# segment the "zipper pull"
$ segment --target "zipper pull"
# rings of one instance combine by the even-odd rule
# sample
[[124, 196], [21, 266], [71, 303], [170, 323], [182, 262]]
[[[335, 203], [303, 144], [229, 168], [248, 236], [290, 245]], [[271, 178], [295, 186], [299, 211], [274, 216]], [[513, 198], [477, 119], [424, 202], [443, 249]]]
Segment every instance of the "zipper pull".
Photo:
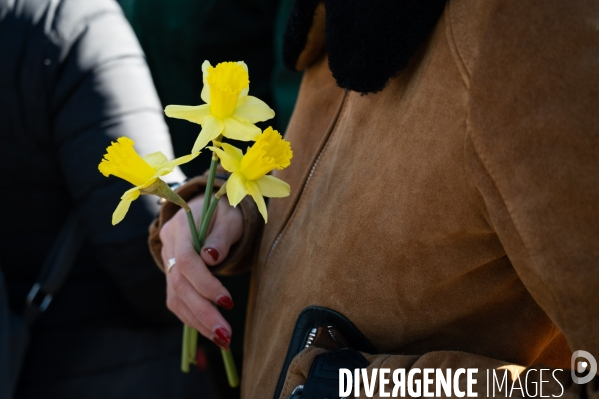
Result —
[[304, 348], [308, 348], [312, 345], [318, 331], [318, 329], [316, 328], [312, 328], [309, 334], [305, 344]]

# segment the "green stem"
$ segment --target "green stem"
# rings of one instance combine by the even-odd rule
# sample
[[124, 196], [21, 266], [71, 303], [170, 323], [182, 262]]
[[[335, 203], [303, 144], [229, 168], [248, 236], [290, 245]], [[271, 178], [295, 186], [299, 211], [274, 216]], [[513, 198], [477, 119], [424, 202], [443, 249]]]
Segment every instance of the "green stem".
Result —
[[201, 246], [200, 242], [196, 228], [194, 218], [191, 209], [188, 211], [186, 211], [186, 213], [190, 229], [194, 248], [198, 254], [200, 253], [202, 245]]
[[[189, 364], [194, 362], [195, 358], [195, 352], [197, 348], [197, 331], [191, 327], [184, 325], [183, 334], [181, 364], [181, 370], [186, 373], [189, 372]], [[197, 253], [200, 253], [201, 247], [199, 241], [195, 223], [191, 209], [185, 212], [186, 213], [194, 247]]]
[[212, 219], [212, 217], [224, 190], [222, 189], [227, 185], [225, 183], [210, 202], [210, 206], [209, 206], [205, 215], [203, 215], [200, 226], [199, 239], [200, 247], [204, 246], [204, 243], [208, 228]]
[[[221, 196], [225, 194], [226, 182], [213, 197], [212, 201], [205, 201], [209, 196], [205, 196], [204, 208], [201, 219], [199, 234], [196, 230], [195, 225], [191, 211], [187, 212], [188, 219], [194, 243], [194, 247], [199, 254], [204, 242], [208, 228]], [[181, 366], [183, 372], [189, 372], [189, 363], [195, 363], [195, 354], [197, 347], [197, 331], [194, 329], [185, 325], [184, 331]], [[235, 363], [230, 351], [221, 350], [221, 352], [229, 384], [233, 389], [239, 385], [239, 379]], [[213, 169], [211, 164], [210, 175], [208, 181], [209, 187], [214, 181], [214, 176], [215, 168]], [[208, 187], [206, 191], [208, 195]], [[209, 203], [209, 207], [205, 205]]]
[[233, 389], [239, 385], [239, 379], [237, 371], [234, 360], [230, 351], [230, 350], [225, 351], [221, 349], [221, 353], [225, 367], [229, 384]]
[[210, 167], [208, 178], [205, 191], [203, 207], [202, 212], [202, 220], [204, 220], [206, 214], [209, 208], [210, 204], [210, 197], [211, 199], [213, 189], [216, 172], [216, 168], [218, 164], [218, 158], [217, 154], [213, 151]]
[[191, 328], [186, 325], [184, 325], [183, 333], [182, 346], [181, 365], [181, 369], [184, 373], [188, 373], [190, 368], [189, 367], [189, 356], [188, 358], [189, 349], [188, 344], [189, 346], [189, 335]]

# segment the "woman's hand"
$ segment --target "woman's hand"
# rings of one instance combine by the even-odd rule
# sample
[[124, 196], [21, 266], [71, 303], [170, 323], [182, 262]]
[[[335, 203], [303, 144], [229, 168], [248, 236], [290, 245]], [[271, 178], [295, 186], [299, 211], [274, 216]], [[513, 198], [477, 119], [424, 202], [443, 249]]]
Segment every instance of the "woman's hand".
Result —
[[[227, 200], [221, 199], [218, 204], [201, 253], [197, 254], [193, 246], [187, 218], [183, 209], [179, 210], [175, 216], [161, 228], [160, 237], [163, 244], [162, 255], [167, 277], [167, 307], [185, 324], [192, 327], [224, 349], [228, 349], [231, 335], [231, 327], [213, 304], [214, 303], [229, 311], [233, 306], [230, 293], [212, 273], [207, 266], [213, 266], [225, 259], [231, 246], [240, 239], [243, 231], [243, 218], [240, 210], [230, 206]], [[202, 210], [203, 195], [189, 202], [194, 215], [199, 218]], [[170, 268], [168, 262], [174, 258], [175, 264]]]

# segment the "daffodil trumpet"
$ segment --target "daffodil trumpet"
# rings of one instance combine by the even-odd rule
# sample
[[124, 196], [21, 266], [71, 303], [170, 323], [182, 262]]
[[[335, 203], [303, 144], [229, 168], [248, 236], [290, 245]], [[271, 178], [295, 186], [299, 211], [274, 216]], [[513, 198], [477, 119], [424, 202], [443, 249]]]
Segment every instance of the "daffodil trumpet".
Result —
[[293, 154], [289, 142], [283, 139], [279, 132], [269, 127], [258, 137], [256, 141], [247, 151], [245, 156], [241, 150], [227, 143], [219, 143], [215, 146], [208, 148], [217, 154], [224, 169], [231, 173], [226, 185], [226, 193], [230, 204], [235, 207], [248, 193], [253, 199], [266, 223], [268, 219], [266, 204], [263, 197], [287, 197], [290, 193], [290, 187], [286, 182], [268, 174], [275, 169], [281, 170], [289, 166]]
[[185, 201], [164, 182], [159, 178], [170, 173], [178, 166], [188, 162], [197, 157], [199, 153], [191, 154], [169, 161], [163, 153], [155, 152], [142, 158], [134, 149], [134, 141], [126, 137], [120, 137], [116, 142], [112, 142], [98, 167], [99, 171], [106, 177], [113, 175], [131, 183], [134, 187], [124, 193], [112, 217], [112, 224], [116, 225], [123, 220], [132, 202], [140, 196], [150, 194], [159, 196], [184, 208], [186, 212], [190, 210]]
[[187, 120], [201, 125], [202, 129], [193, 146], [192, 153], [202, 150], [211, 141], [215, 140], [221, 135], [228, 138], [243, 141], [253, 141], [260, 135], [261, 131], [254, 123], [273, 119], [275, 112], [268, 105], [258, 98], [249, 95], [249, 80], [248, 67], [243, 61], [237, 62], [222, 62], [213, 67], [206, 61], [202, 64], [203, 80], [203, 88], [201, 92], [201, 99], [206, 103], [198, 106], [168, 105], [165, 109], [165, 114], [169, 117]]

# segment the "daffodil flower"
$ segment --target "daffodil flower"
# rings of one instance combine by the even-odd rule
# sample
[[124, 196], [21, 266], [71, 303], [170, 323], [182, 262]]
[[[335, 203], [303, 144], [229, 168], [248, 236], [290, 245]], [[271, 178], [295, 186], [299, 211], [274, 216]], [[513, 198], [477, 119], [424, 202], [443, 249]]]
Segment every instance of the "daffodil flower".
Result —
[[107, 148], [107, 152], [98, 167], [100, 172], [105, 176], [113, 175], [125, 180], [134, 185], [135, 187], [125, 192], [112, 217], [112, 224], [116, 225], [124, 218], [132, 202], [142, 194], [155, 194], [180, 205], [180, 197], [175, 193], [159, 178], [172, 172], [176, 166], [186, 163], [197, 157], [199, 153], [188, 155], [169, 161], [163, 153], [157, 151], [142, 158], [133, 147], [134, 141], [126, 137], [121, 137]]
[[203, 87], [200, 98], [207, 104], [196, 106], [168, 105], [165, 109], [165, 114], [169, 117], [187, 120], [201, 125], [202, 129], [192, 149], [192, 153], [199, 151], [205, 147], [210, 141], [218, 138], [221, 134], [225, 137], [242, 141], [253, 141], [262, 133], [255, 123], [268, 120], [274, 117], [275, 113], [267, 104], [255, 97], [248, 95], [249, 89], [249, 78], [247, 65], [243, 62], [223, 62], [212, 68], [209, 62], [205, 61], [202, 66], [203, 76]]
[[275, 169], [281, 170], [289, 166], [293, 154], [288, 141], [284, 140], [278, 132], [269, 127], [259, 136], [253, 146], [248, 149], [245, 155], [237, 148], [226, 143], [218, 143], [221, 148], [215, 147], [208, 147], [219, 156], [223, 168], [232, 173], [226, 184], [226, 191], [229, 202], [234, 208], [247, 194], [251, 195], [264, 219], [267, 223], [267, 210], [263, 196], [270, 197], [287, 197], [290, 193], [290, 187], [286, 182], [267, 174]]

